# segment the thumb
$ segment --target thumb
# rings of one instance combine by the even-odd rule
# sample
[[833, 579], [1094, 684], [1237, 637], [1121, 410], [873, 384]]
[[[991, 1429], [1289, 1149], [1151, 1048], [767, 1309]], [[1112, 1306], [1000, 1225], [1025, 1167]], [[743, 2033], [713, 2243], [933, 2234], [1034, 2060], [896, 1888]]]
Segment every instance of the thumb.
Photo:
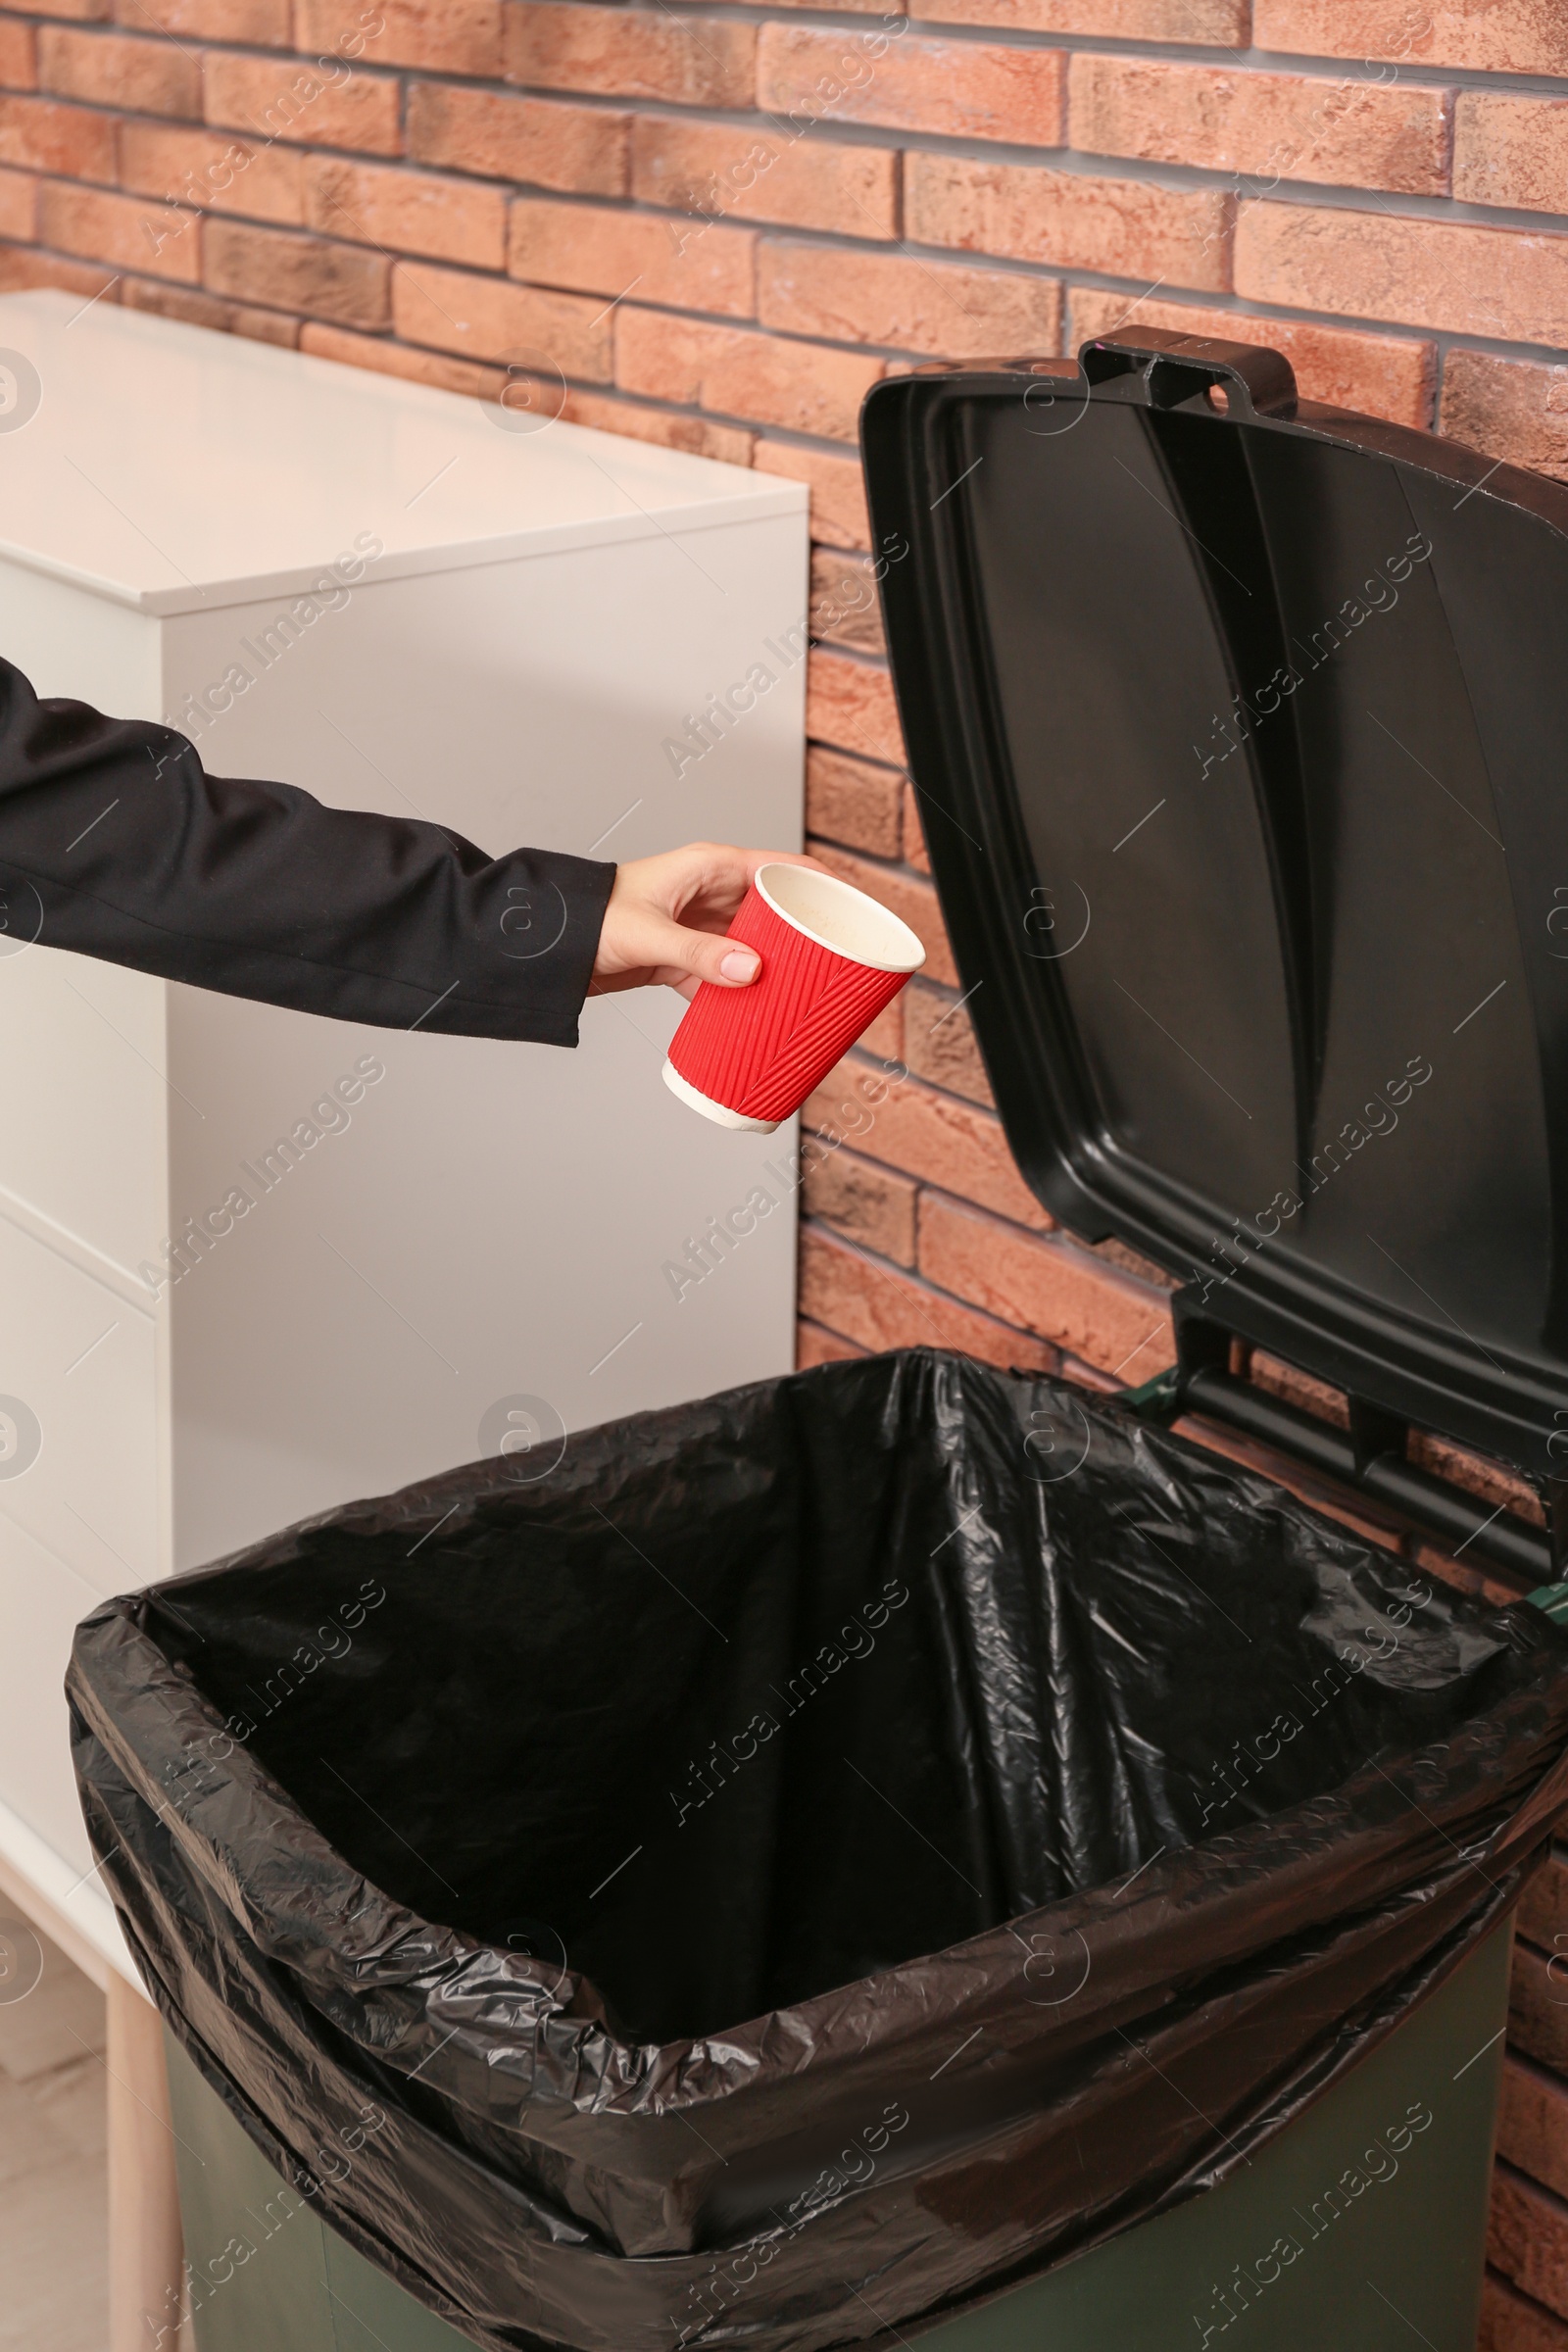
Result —
[[743, 987], [756, 979], [760, 969], [760, 957], [753, 948], [724, 936], [686, 927], [666, 918], [656, 918], [650, 926], [648, 963], [655, 965], [673, 965], [704, 981], [724, 987]]

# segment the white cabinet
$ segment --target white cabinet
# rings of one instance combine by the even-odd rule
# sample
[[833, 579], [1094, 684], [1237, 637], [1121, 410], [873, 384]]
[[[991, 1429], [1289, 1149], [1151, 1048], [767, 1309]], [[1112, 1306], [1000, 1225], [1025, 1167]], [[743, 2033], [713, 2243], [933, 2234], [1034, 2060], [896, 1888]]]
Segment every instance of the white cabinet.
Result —
[[[572, 1428], [786, 1370], [792, 1358], [794, 1226], [787, 1135], [740, 1137], [692, 1116], [661, 1082], [678, 1001], [647, 992], [590, 1004], [578, 1052], [350, 1026], [163, 983], [32, 943], [25, 895], [13, 890], [0, 956], [0, 1871], [24, 1872], [103, 1939], [96, 1884], [64, 1893], [89, 1863], [69, 1772], [61, 1683], [72, 1625], [100, 1596], [204, 1561], [304, 1515], [476, 1457], [503, 1428]], [[455, 396], [51, 292], [0, 298], [0, 367], [36, 370], [37, 411], [0, 437], [0, 648], [42, 691], [181, 727], [214, 772], [286, 778], [334, 805], [430, 816], [496, 853], [522, 843], [621, 858], [705, 836], [792, 849], [802, 837], [806, 495], [796, 484], [560, 423], [523, 433]], [[761, 660], [776, 673], [772, 691], [681, 774], [665, 747], [708, 699]], [[665, 1275], [689, 1239], [761, 1184], [780, 1205], [697, 1288]], [[155, 1298], [142, 1270], [237, 1190], [250, 1203]]]

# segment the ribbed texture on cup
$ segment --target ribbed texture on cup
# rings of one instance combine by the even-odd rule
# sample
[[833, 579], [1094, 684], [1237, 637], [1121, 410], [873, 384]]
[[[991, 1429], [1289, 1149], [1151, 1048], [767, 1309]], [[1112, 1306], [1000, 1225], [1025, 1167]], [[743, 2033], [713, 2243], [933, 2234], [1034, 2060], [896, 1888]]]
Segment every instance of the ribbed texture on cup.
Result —
[[866, 967], [814, 943], [777, 916], [754, 886], [729, 926], [729, 937], [756, 949], [763, 961], [760, 975], [749, 988], [727, 989], [706, 983], [699, 988], [669, 1047], [668, 1057], [678, 1074], [703, 1095], [747, 1117], [777, 1123], [798, 1109], [847, 1050], [901, 990], [909, 974]]

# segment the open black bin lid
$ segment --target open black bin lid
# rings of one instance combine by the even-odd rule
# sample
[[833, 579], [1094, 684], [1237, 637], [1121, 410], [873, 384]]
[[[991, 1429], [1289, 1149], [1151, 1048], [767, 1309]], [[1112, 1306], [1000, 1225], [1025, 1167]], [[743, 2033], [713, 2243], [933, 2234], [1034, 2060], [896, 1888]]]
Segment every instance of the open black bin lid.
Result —
[[1063, 1224], [1090, 1241], [1115, 1236], [1177, 1275], [1184, 1395], [1209, 1408], [1235, 1333], [1348, 1393], [1351, 1432], [1310, 1435], [1306, 1450], [1451, 1533], [1485, 1516], [1403, 1459], [1408, 1425], [1443, 1434], [1520, 1467], [1545, 1496], [1553, 1544], [1511, 1514], [1475, 1541], [1532, 1582], [1559, 1559], [1568, 1382], [1568, 490], [1430, 435], [1299, 400], [1278, 354], [1152, 331], [1084, 346], [1078, 363], [1017, 360], [892, 378], [869, 395], [861, 427], [895, 681], [940, 896], [1009, 1141], [1027, 1182]]

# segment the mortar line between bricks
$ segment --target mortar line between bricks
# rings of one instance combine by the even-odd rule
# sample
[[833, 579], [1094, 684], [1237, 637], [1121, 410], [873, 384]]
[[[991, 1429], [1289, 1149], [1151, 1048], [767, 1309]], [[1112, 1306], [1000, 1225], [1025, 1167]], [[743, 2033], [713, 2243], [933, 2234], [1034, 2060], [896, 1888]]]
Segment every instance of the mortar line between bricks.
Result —
[[[1478, 329], [1416, 326], [1359, 315], [1297, 310], [1237, 294], [1165, 286], [1158, 297], [1177, 307], [1215, 310], [1264, 325], [1306, 326], [1435, 347], [1440, 360], [1455, 349], [1535, 366], [1564, 366], [1562, 347], [1487, 335]], [[566, 377], [569, 387], [661, 414], [719, 424], [815, 454], [855, 459], [855, 442], [808, 432], [772, 418], [750, 417], [694, 404], [665, 403], [606, 378]], [[374, 326], [320, 311], [285, 309], [251, 295], [234, 295], [200, 282], [163, 276], [148, 264], [130, 274], [161, 286], [270, 313], [282, 319], [340, 328], [391, 347], [486, 368], [500, 363], [445, 345], [412, 343], [385, 325]], [[631, 306], [699, 325], [737, 329], [787, 345], [921, 364], [931, 355], [808, 336], [766, 325], [757, 318], [644, 304]], [[1031, 271], [1028, 266], [1009, 266], [1003, 257], [964, 255], [970, 266], [990, 268], [1073, 290], [1114, 293], [1128, 298], [1129, 311], [1149, 296], [1146, 284], [1063, 264]], [[398, 266], [451, 269], [498, 286], [557, 293], [586, 302], [595, 296], [456, 265], [430, 256], [395, 255]], [[368, 248], [321, 232], [237, 215], [202, 212], [198, 219], [288, 235], [359, 253]], [[36, 241], [14, 247], [68, 268], [112, 270], [113, 264]], [[896, 258], [953, 261], [953, 249], [917, 247]], [[845, 238], [834, 249], [886, 256], [888, 243], [865, 244]], [[75, 189], [84, 183], [35, 173], [41, 183]], [[124, 195], [122, 190], [89, 191]]]
[[[1227, 172], [1200, 164], [1109, 154], [1074, 146], [989, 139], [929, 128], [815, 116], [800, 137], [909, 156], [928, 153], [1054, 172], [1068, 177], [1129, 180], [1169, 193], [1236, 193], [1236, 180], [1264, 176], [1242, 170]], [[1404, 209], [1397, 217], [1441, 220], [1459, 225], [1564, 229], [1568, 216], [1526, 209], [1473, 205], [1447, 194], [1434, 195], [1371, 184], [1281, 179], [1250, 202], [1298, 202], [1352, 210], [1386, 198]], [[665, 100], [621, 101], [620, 110], [640, 109], [633, 119], [755, 132], [760, 123], [776, 129], [784, 108], [702, 108]], [[516, 86], [534, 98], [561, 98], [564, 93], [531, 84]], [[599, 5], [602, 0], [578, 0], [578, 5]], [[1559, 94], [1568, 99], [1568, 81]]]
[[[919, 1271], [918, 1267], [908, 1268], [870, 1252], [813, 1215], [802, 1218], [803, 1231], [814, 1231], [841, 1245], [867, 1263], [898, 1291], [901, 1281], [928, 1292], [936, 1302], [954, 1306], [1027, 1343], [1049, 1348], [1059, 1356], [1059, 1344], [1007, 1320], [975, 1302], [961, 1298]], [[959, 1204], [972, 1208], [975, 1204], [964, 1200]], [[851, 1340], [854, 1345], [862, 1347], [865, 1343]], [[836, 1326], [826, 1325], [822, 1327], [835, 1331]], [[838, 1334], [848, 1339], [853, 1335]]]
[[[900, 157], [944, 156], [1098, 181], [1128, 180], [1168, 193], [1236, 195], [1245, 207], [1275, 204], [1352, 212], [1370, 209], [1389, 219], [1495, 230], [1510, 234], [1568, 234], [1568, 213], [1474, 204], [1450, 195], [1432, 195], [1376, 185], [1283, 178], [1261, 192], [1239, 192], [1236, 184], [1263, 174], [1119, 156], [1092, 150], [986, 140], [896, 125], [818, 120], [801, 137]], [[46, 104], [91, 104], [99, 120], [198, 136], [210, 131], [216, 145], [250, 142], [260, 154], [278, 149], [307, 163], [318, 153], [416, 182], [447, 179], [501, 195], [509, 207], [545, 200], [638, 217], [685, 220], [707, 218], [629, 191], [622, 197], [590, 190], [563, 190], [413, 158], [332, 147], [326, 142], [298, 145], [249, 130], [32, 93], [0, 91], [0, 98], [36, 95]], [[778, 113], [760, 107], [748, 113], [712, 110], [639, 113], [633, 119], [756, 133], [760, 127], [778, 131]], [[255, 219], [228, 208], [203, 206], [171, 190], [155, 195], [125, 183], [122, 174], [110, 182], [68, 177], [62, 183], [154, 203], [174, 200], [217, 218]], [[802, 237], [854, 238], [858, 233], [723, 213], [709, 224]], [[897, 229], [885, 238], [858, 231], [871, 247], [910, 243]], [[258, 224], [311, 232], [308, 223], [263, 219]], [[63, 178], [24, 163], [5, 167], [44, 179]], [[1016, 257], [997, 256], [996, 261], [1027, 269]], [[965, 254], [966, 248], [941, 247], [939, 255]]]
[[1542, 2195], [1550, 2199], [1563, 2215], [1568, 2220], [1568, 2198], [1532, 2175], [1503, 2155], [1499, 2151], [1494, 2160], [1497, 2165], [1516, 2179], [1525, 2180]]
[[[1303, 78], [1363, 78], [1371, 87], [1391, 88], [1396, 84], [1376, 82], [1364, 71], [1366, 64], [1394, 64], [1401, 86], [1492, 88], [1503, 83], [1526, 94], [1568, 95], [1568, 77], [1437, 63], [1409, 66], [1403, 60], [1370, 60], [1265, 50], [1252, 44], [1241, 49], [1225, 43], [1183, 43], [1097, 32], [1040, 31], [1027, 27], [959, 23], [925, 17], [905, 19], [908, 31], [919, 37], [1062, 52], [1067, 55], [1104, 55], [1120, 62], [1189, 64], [1200, 69], [1292, 74]], [[750, 7], [742, 0], [686, 0], [678, 13], [708, 23], [729, 22], [760, 27], [781, 23], [848, 34], [882, 21], [875, 12], [792, 7], [786, 21], [771, 12], [765, 0]], [[627, 16], [656, 14], [656, 0], [599, 0]]]
[[[1400, 60], [1370, 61], [1396, 65], [1396, 79], [1389, 83], [1353, 70], [1367, 61], [1212, 44], [1181, 44], [1092, 33], [1053, 32], [921, 18], [905, 20], [915, 37], [951, 43], [1078, 56], [1103, 56], [1116, 62], [1172, 64], [1297, 78], [1358, 81], [1371, 91], [1404, 88], [1568, 98], [1568, 76], [1440, 64], [1404, 68]], [[402, 83], [405, 95], [416, 83], [502, 96], [535, 93], [562, 104], [624, 108], [680, 102], [557, 88], [435, 67], [373, 61], [368, 57], [349, 61], [356, 74]], [[881, 21], [864, 13], [793, 8], [784, 20], [768, 8], [687, 0], [681, 12], [712, 23], [731, 22], [760, 28], [785, 25], [850, 35]], [[227, 36], [203, 41], [202, 52], [284, 66], [316, 63], [317, 49], [262, 46]], [[174, 40], [165, 26], [144, 34], [136, 28], [9, 13], [15, 21], [42, 29], [70, 29], [90, 36]], [[604, 0], [624, 16], [658, 16], [657, 0]], [[5, 95], [55, 97], [66, 103], [91, 104], [63, 93], [39, 90]]]
[[[1568, 2104], [1568, 2079], [1553, 2069], [1548, 2062], [1536, 2058], [1526, 2049], [1511, 2040], [1505, 2043], [1505, 2057], [1536, 2082], [1553, 2086], [1561, 2092]], [[1510, 2033], [1514, 2030], [1510, 2023]]]

